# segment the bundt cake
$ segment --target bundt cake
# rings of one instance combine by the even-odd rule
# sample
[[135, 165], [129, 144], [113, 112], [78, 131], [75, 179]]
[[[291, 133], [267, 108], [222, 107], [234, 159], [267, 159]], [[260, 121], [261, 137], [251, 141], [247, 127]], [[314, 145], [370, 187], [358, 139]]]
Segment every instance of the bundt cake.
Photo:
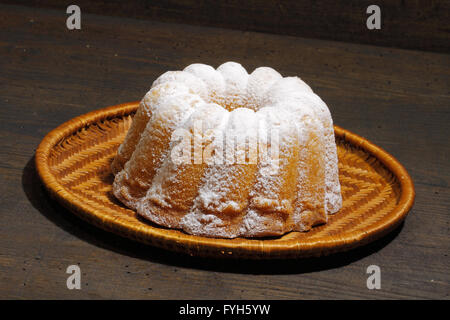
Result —
[[169, 71], [161, 75], [141, 101], [130, 128], [111, 165], [114, 175], [113, 194], [124, 204], [152, 222], [166, 227], [181, 229], [190, 234], [224, 238], [280, 235], [290, 231], [307, 231], [314, 225], [326, 223], [328, 215], [337, 212], [342, 205], [337, 163], [337, 154], [332, 119], [326, 104], [299, 77], [283, 77], [271, 67], [259, 67], [250, 74], [238, 63], [226, 62], [216, 69], [206, 64], [193, 64], [180, 71]]

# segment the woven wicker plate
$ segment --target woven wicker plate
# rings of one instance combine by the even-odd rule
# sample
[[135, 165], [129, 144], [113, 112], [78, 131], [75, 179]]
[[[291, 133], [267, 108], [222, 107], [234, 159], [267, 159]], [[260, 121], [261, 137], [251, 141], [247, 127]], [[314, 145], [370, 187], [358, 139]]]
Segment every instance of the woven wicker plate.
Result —
[[292, 232], [276, 238], [250, 239], [239, 238], [233, 239], [216, 239], [189, 235], [181, 231], [164, 228], [137, 217], [135, 212], [122, 206], [111, 193], [113, 178], [110, 168], [110, 164], [131, 123], [139, 102], [134, 102], [115, 106], [92, 112], [73, 119], [63, 124], [51, 132], [43, 139], [36, 152], [36, 165], [38, 173], [49, 193], [64, 206], [82, 218], [99, 227], [117, 234], [158, 247], [197, 256], [263, 259], [268, 258], [288, 258], [324, 255], [353, 248], [370, 242], [381, 237], [396, 227], [404, 218], [414, 202], [414, 189], [412, 181], [405, 169], [398, 161], [378, 147], [366, 140], [335, 125], [335, 132], [338, 149], [340, 179], [343, 198], [343, 208], [329, 219], [329, 223], [314, 228], [306, 233]]

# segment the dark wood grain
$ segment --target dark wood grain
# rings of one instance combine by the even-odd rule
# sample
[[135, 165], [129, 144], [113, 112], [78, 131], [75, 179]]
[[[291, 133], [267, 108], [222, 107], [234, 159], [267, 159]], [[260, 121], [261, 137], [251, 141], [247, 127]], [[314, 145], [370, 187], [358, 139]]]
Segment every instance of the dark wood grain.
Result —
[[[213, 0], [169, 0], [163, 1], [141, 0], [118, 1], [104, 0], [95, 1], [85, 0], [77, 0], [76, 4], [86, 13], [163, 21], [167, 22], [191, 24], [279, 34], [395, 47], [450, 53], [450, 0], [444, 0], [367, 0], [348, 0], [344, 1], [326, 0], [284, 0], [280, 1], [266, 0], [252, 0], [248, 1], [236, 0], [219, 1]], [[19, 3], [34, 7], [54, 8], [63, 12], [74, 1], [48, 0], [0, 0], [2, 2], [15, 4]], [[382, 25], [380, 30], [367, 30], [366, 21], [369, 16], [366, 12], [368, 5], [377, 4], [381, 9]]]
[[[274, 299], [389, 298], [449, 298], [449, 235], [450, 181], [449, 158], [450, 107], [449, 102], [450, 59], [448, 55], [256, 33], [84, 14], [82, 31], [68, 31], [65, 26], [66, 15], [58, 10], [38, 9], [0, 4], [0, 298], [62, 298], [66, 299], [137, 298], [159, 299], [196, 298]], [[262, 65], [272, 66], [284, 75], [300, 75], [327, 102], [337, 124], [369, 139], [394, 155], [407, 169], [415, 182], [417, 195], [415, 204], [404, 225], [384, 239], [355, 251], [319, 259], [259, 262], [240, 261], [228, 262], [191, 258], [148, 247], [104, 232], [80, 220], [48, 197], [36, 176], [33, 159], [35, 149], [45, 134], [61, 123], [86, 112], [106, 106], [140, 99], [157, 76], [167, 70], [176, 70], [196, 61], [217, 66], [227, 60], [239, 61], [249, 70]], [[78, 263], [82, 271], [82, 290], [66, 289], [66, 267]], [[372, 264], [380, 265], [382, 274], [382, 290], [366, 289], [366, 268]]]

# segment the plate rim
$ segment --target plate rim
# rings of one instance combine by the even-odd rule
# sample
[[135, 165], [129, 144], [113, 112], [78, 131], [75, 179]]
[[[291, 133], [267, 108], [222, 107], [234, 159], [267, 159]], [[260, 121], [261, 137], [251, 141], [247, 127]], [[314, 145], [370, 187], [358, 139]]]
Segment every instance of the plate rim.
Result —
[[320, 256], [348, 250], [368, 243], [380, 238], [394, 229], [403, 221], [414, 203], [415, 193], [413, 181], [408, 173], [401, 163], [385, 150], [364, 138], [339, 126], [334, 125], [335, 135], [364, 150], [376, 158], [391, 172], [395, 175], [400, 184], [400, 198], [389, 219], [382, 219], [383, 223], [377, 222], [363, 232], [352, 234], [345, 233], [341, 235], [325, 236], [313, 242], [302, 243], [292, 240], [254, 239], [241, 238], [231, 239], [212, 238], [190, 235], [178, 230], [152, 226], [152, 232], [148, 232], [149, 228], [136, 230], [127, 225], [124, 221], [117, 222], [112, 219], [107, 219], [102, 215], [94, 212], [98, 209], [92, 207], [86, 202], [74, 202], [74, 196], [65, 189], [51, 172], [47, 159], [53, 147], [67, 136], [72, 135], [80, 129], [104, 119], [121, 117], [135, 113], [140, 101], [133, 101], [103, 108], [86, 113], [66, 121], [51, 131], [44, 137], [36, 150], [35, 163], [38, 175], [50, 195], [66, 208], [88, 222], [107, 231], [148, 244], [178, 252], [182, 252], [194, 256], [243, 258], [258, 259], [281, 258], [297, 258], [313, 256]]

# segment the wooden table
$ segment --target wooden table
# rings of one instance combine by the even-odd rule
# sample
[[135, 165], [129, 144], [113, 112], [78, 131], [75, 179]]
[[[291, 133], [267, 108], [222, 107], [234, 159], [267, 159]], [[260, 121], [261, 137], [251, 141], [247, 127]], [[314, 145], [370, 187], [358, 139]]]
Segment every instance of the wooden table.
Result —
[[[67, 15], [62, 11], [0, 5], [0, 235], [0, 298], [66, 299], [129, 298], [160, 299], [239, 299], [428, 298], [449, 299], [450, 285], [449, 235], [450, 179], [449, 158], [450, 108], [449, 101], [450, 59], [449, 55], [230, 30], [83, 14], [81, 31], [68, 31], [65, 22]], [[328, 103], [336, 124], [362, 135], [394, 155], [407, 169], [416, 183], [416, 202], [405, 223], [388, 237], [360, 249], [324, 258], [287, 261], [219, 261], [187, 257], [146, 246], [102, 231], [80, 220], [48, 197], [35, 173], [34, 152], [44, 135], [64, 121], [97, 108], [140, 99], [158, 75], [168, 70], [178, 70], [191, 63], [200, 62], [216, 66], [228, 60], [239, 61], [250, 71], [261, 65], [271, 66], [285, 75], [299, 75]], [[68, 290], [66, 268], [73, 264], [79, 265], [82, 273], [82, 290]], [[373, 263], [381, 268], [381, 290], [368, 290], [366, 268]]]

